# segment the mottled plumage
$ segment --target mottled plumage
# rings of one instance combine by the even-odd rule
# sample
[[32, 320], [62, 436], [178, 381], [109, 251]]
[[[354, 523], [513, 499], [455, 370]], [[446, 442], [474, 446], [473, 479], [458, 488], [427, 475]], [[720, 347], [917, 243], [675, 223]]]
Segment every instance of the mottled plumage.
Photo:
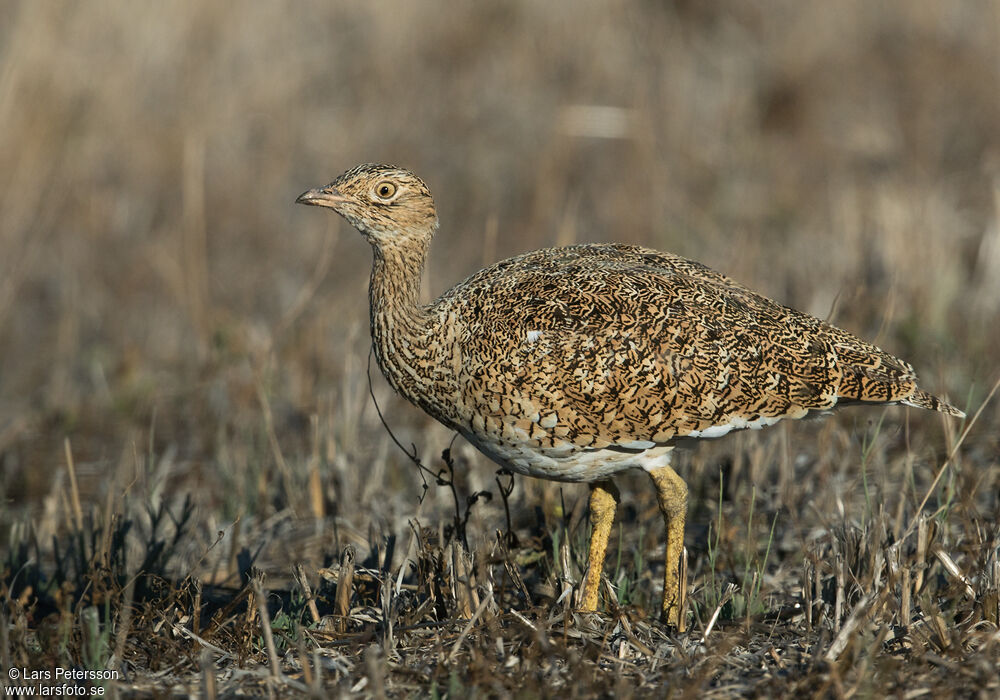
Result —
[[687, 488], [669, 466], [669, 453], [679, 439], [716, 437], [737, 429], [756, 428], [849, 403], [900, 403], [962, 416], [959, 410], [918, 388], [913, 367], [845, 331], [770, 300], [694, 261], [640, 247], [608, 244], [545, 249], [504, 260], [471, 276], [429, 305], [418, 304], [421, 274], [437, 220], [432, 198], [423, 182], [410, 172], [390, 166], [364, 164], [342, 175], [327, 187], [303, 193], [298, 202], [332, 207], [367, 237], [375, 252], [370, 289], [372, 335], [378, 364], [392, 386], [406, 398], [461, 435], [498, 463], [519, 473], [553, 480], [590, 482], [594, 532], [581, 606], [595, 609], [600, 572], [618, 494], [609, 477], [623, 469], [644, 468], [654, 481], [669, 533], [663, 611], [677, 625], [677, 564], [682, 544]]

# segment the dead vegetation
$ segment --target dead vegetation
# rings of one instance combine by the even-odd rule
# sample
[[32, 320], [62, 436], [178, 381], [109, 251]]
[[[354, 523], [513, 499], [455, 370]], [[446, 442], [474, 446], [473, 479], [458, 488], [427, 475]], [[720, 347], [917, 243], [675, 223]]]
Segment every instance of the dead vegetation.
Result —
[[[189, 500], [177, 512], [145, 502], [91, 509], [77, 524], [72, 505], [53, 544], [39, 542], [33, 526], [22, 532], [4, 564], [4, 664], [27, 668], [66, 666], [124, 669], [125, 681], [115, 691], [156, 696], [196, 692], [210, 697], [255, 692], [325, 696], [334, 691], [384, 695], [435, 694], [442, 695], [655, 694], [706, 696], [759, 695], [950, 694], [957, 688], [986, 697], [1000, 689], [996, 660], [1000, 647], [997, 618], [1000, 601], [1000, 530], [973, 507], [973, 493], [931, 484], [928, 509], [920, 512], [907, 497], [877, 497], [878, 506], [850, 518], [820, 512], [806, 517], [820, 521], [804, 532], [785, 523], [795, 518], [778, 494], [704, 475], [719, 486], [718, 509], [705, 538], [691, 545], [690, 631], [677, 635], [647, 614], [656, 607], [655, 574], [647, 565], [656, 552], [657, 511], [633, 512], [622, 524], [616, 566], [606, 581], [604, 614], [575, 613], [573, 599], [585, 565], [585, 518], [541, 514], [534, 526], [473, 532], [469, 549], [448, 517], [427, 525], [412, 519], [406, 539], [374, 534], [364, 556], [353, 543], [338, 551], [329, 537], [326, 567], [308, 569], [292, 557], [277, 565], [278, 578], [267, 577], [248, 548], [236, 553], [239, 576], [212, 582], [218, 539], [193, 560], [182, 543], [205, 535], [196, 531]], [[287, 542], [290, 514], [245, 530], [245, 542]], [[454, 518], [476, 524], [481, 493], [456, 504]], [[885, 452], [893, 473], [913, 460], [913, 451], [898, 449]], [[440, 488], [453, 489], [451, 472], [443, 470]], [[790, 486], [807, 505], [809, 487]], [[496, 497], [510, 499], [500, 478]]]
[[[460, 4], [440, 15], [363, 3], [230, 6], [195, 2], [143, 8], [109, 1], [76, 7], [11, 2], [0, 9], [0, 401], [0, 664], [5, 669], [118, 669], [114, 696], [538, 696], [991, 697], [1000, 693], [1000, 409], [993, 393], [1000, 370], [1000, 196], [1000, 9], [982, 3], [858, 2], [623, 5], [610, 15], [600, 3]], [[303, 188], [365, 160], [396, 161], [422, 172], [438, 195], [442, 226], [431, 261], [430, 295], [496, 258], [543, 245], [593, 240], [637, 242], [695, 257], [786, 303], [833, 320], [914, 363], [927, 384], [970, 413], [964, 424], [914, 410], [850, 409], [827, 419], [728, 437], [683, 454], [681, 470], [691, 487], [687, 557], [689, 630], [677, 635], [652, 618], [662, 583], [662, 523], [644, 477], [625, 478], [600, 614], [576, 614], [572, 600], [586, 564], [586, 489], [504, 476], [462, 442], [395, 398], [377, 375], [370, 388], [403, 450], [391, 442], [368, 395], [367, 248], [343, 228], [305, 216], [291, 202]]]

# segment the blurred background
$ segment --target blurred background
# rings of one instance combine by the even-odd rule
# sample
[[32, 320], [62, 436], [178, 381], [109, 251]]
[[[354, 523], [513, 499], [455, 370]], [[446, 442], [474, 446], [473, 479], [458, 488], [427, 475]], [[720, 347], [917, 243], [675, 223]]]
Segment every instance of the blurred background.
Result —
[[[0, 4], [0, 524], [6, 542], [24, 535], [17, 524], [30, 522], [44, 541], [74, 509], [66, 464], [72, 459], [84, 512], [141, 496], [155, 503], [194, 499], [202, 553], [220, 530], [236, 550], [250, 531], [280, 569], [299, 548], [330, 554], [348, 540], [367, 545], [451, 508], [451, 493], [433, 486], [422, 503], [420, 475], [384, 434], [369, 396], [367, 288], [370, 253], [363, 240], [336, 216], [292, 204], [298, 194], [361, 162], [390, 162], [415, 170], [434, 192], [441, 222], [424, 283], [428, 300], [491, 261], [539, 247], [592, 240], [637, 243], [692, 257], [784, 303], [837, 323], [913, 363], [928, 388], [967, 410], [977, 408], [1000, 371], [1000, 4], [976, 2], [703, 2], [596, 1], [453, 3], [289, 2], [54, 3], [25, 1]], [[858, 426], [880, 418], [903, 424], [920, 472], [931, 475], [946, 447], [940, 417], [914, 411], [866, 409], [764, 435], [741, 435], [699, 448], [688, 460], [693, 494], [710, 508], [719, 495], [697, 480], [745, 454], [791, 463], [785, 490], [804, 472], [842, 485], [813, 494], [817, 510], [831, 512], [857, 486]], [[396, 435], [436, 469], [452, 436], [394, 396], [373, 367], [373, 392]], [[514, 497], [515, 521], [578, 507], [587, 489], [519, 479]], [[999, 417], [994, 402], [967, 444], [995, 486]], [[494, 467], [458, 440], [461, 493], [492, 487]], [[496, 498], [470, 521], [487, 536], [504, 521]], [[652, 506], [644, 481], [625, 500]]]

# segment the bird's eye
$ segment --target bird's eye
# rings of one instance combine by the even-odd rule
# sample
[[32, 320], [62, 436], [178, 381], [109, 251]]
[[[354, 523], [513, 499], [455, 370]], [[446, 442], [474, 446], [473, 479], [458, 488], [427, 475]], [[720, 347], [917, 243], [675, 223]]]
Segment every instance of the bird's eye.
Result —
[[376, 185], [375, 190], [376, 195], [380, 198], [386, 200], [390, 199], [396, 192], [396, 187], [391, 181], [382, 181]]

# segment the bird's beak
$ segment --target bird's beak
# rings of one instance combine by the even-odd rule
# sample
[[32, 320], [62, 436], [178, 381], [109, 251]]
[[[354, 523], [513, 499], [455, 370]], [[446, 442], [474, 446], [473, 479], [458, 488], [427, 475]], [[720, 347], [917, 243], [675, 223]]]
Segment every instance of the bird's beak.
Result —
[[339, 204], [348, 201], [348, 198], [339, 193], [336, 189], [330, 186], [320, 188], [312, 189], [301, 194], [295, 201], [300, 204], [329, 207], [334, 208]]

